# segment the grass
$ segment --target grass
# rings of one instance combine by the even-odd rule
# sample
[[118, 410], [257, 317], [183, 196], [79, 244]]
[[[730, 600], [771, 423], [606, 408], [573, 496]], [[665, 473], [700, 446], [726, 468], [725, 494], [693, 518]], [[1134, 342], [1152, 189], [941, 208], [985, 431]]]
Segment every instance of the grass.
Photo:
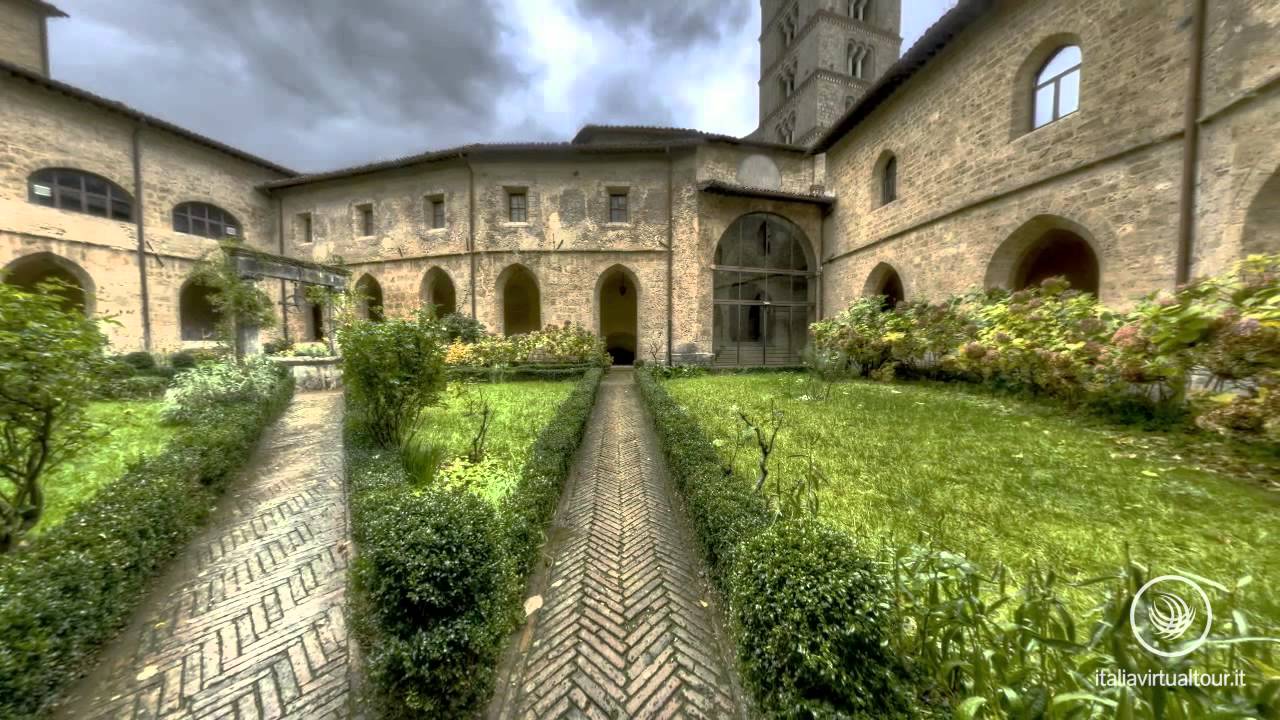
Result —
[[[556, 409], [574, 387], [574, 380], [557, 381], [531, 381], [451, 383], [443, 402], [424, 413], [419, 438], [436, 446], [446, 459], [439, 478], [441, 482], [462, 485], [495, 505], [512, 489], [518, 480], [529, 451], [539, 433], [554, 415]], [[486, 400], [492, 411], [483, 460], [477, 464], [468, 463], [467, 456], [481, 419], [475, 412]]]
[[[829, 481], [820, 494], [821, 515], [856, 532], [880, 548], [923, 542], [964, 554], [984, 564], [1003, 563], [1018, 573], [1032, 567], [1052, 568], [1078, 579], [1112, 572], [1122, 564], [1127, 546], [1133, 558], [1159, 571], [1185, 570], [1226, 583], [1250, 574], [1270, 592], [1266, 578], [1280, 578], [1280, 554], [1274, 551], [1280, 532], [1280, 496], [1256, 483], [1196, 462], [1199, 450], [1220, 451], [1220, 447], [1174, 435], [1120, 428], [1065, 414], [1053, 407], [961, 391], [934, 384], [882, 384], [865, 381], [840, 382], [821, 400], [821, 387], [799, 373], [706, 376], [668, 381], [671, 396], [695, 414], [740, 475], [754, 478], [758, 455], [731, 406], [766, 416], [771, 401], [785, 414], [770, 471], [783, 479], [799, 477], [810, 453]], [[1259, 597], [1255, 583], [1254, 606], [1273, 620], [1280, 620], [1276, 597]], [[1080, 589], [1071, 598], [1083, 606], [1090, 598]]]
[[68, 514], [98, 491], [102, 486], [122, 476], [130, 463], [163, 450], [175, 430], [160, 423], [161, 400], [150, 401], [107, 401], [90, 403], [87, 416], [103, 439], [92, 444], [80, 455], [69, 459], [52, 470], [45, 480], [46, 506], [40, 522], [27, 537], [33, 537], [61, 522]]

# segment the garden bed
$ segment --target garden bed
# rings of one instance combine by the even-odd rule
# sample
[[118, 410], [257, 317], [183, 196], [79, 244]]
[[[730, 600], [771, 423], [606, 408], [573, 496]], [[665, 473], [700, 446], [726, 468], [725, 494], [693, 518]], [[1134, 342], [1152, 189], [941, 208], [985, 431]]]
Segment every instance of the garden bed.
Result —
[[[1126, 552], [1160, 569], [1182, 569], [1226, 583], [1246, 575], [1280, 578], [1280, 556], [1272, 551], [1280, 498], [1253, 483], [1195, 466], [1195, 457], [1205, 454], [1186, 438], [1168, 434], [1115, 429], [1044, 406], [957, 391], [943, 386], [846, 381], [825, 388], [802, 374], [716, 375], [667, 381], [666, 388], [695, 417], [742, 477], [754, 477], [756, 456], [753, 446], [737, 442], [743, 425], [729, 408], [736, 405], [757, 416], [766, 414], [772, 401], [784, 416], [770, 470], [782, 477], [797, 475], [811, 456], [829, 482], [820, 494], [820, 515], [885, 547], [921, 542], [954, 551], [986, 564], [1002, 563], [1022, 573], [1034, 567], [1051, 567], [1070, 577], [1086, 578], [1122, 565]], [[1268, 602], [1260, 610], [1280, 622], [1280, 608]], [[1085, 589], [1077, 592], [1081, 608], [1093, 599]]]

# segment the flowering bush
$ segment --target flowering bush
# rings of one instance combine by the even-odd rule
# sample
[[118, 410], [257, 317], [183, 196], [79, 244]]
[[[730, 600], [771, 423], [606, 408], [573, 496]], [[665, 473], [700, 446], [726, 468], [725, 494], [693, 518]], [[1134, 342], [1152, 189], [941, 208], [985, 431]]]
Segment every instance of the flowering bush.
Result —
[[1119, 316], [1100, 305], [1092, 295], [1071, 290], [1060, 277], [1047, 280], [1037, 287], [1011, 293], [1001, 290], [973, 292], [938, 303], [911, 302], [883, 311], [881, 298], [860, 298], [837, 316], [812, 325], [815, 364], [821, 359], [823, 373], [830, 372], [833, 358], [844, 358], [846, 368], [877, 379], [892, 379], [900, 367], [925, 375], [982, 380], [996, 385], [1105, 406], [1144, 405], [1155, 411], [1181, 407], [1187, 400], [1199, 426], [1224, 433], [1266, 436], [1274, 440], [1280, 435], [1280, 255], [1249, 257], [1231, 273], [1197, 281], [1170, 293], [1158, 293], [1143, 300], [1130, 312]]
[[242, 363], [227, 361], [206, 363], [176, 375], [172, 385], [165, 393], [164, 419], [170, 422], [189, 422], [215, 406], [236, 402], [264, 403], [275, 393], [282, 371], [276, 364], [262, 356], [255, 356]]
[[456, 338], [446, 349], [445, 362], [450, 366], [491, 367], [501, 365], [540, 364], [590, 364], [603, 366], [609, 364], [609, 357], [601, 338], [578, 326], [567, 325], [563, 327], [550, 327], [530, 333], [505, 337], [486, 335], [471, 343]]

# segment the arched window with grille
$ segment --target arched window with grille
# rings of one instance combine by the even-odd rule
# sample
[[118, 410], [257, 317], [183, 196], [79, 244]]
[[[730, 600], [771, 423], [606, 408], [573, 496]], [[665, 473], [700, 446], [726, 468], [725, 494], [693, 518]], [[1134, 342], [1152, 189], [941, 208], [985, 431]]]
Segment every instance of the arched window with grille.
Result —
[[238, 240], [242, 239], [242, 226], [231, 213], [211, 204], [202, 202], [185, 202], [174, 207], [173, 214], [173, 229], [177, 232], [201, 236], [214, 239], [228, 238]]
[[1033, 128], [1039, 128], [1077, 111], [1079, 106], [1079, 101], [1082, 61], [1082, 54], [1079, 46], [1070, 45], [1062, 47], [1052, 54], [1035, 76], [1035, 85], [1033, 89]]
[[36, 171], [29, 178], [29, 201], [44, 206], [68, 210], [116, 220], [129, 221], [133, 219], [133, 198], [129, 193], [116, 184], [98, 175], [84, 171], [70, 168], [47, 168]]

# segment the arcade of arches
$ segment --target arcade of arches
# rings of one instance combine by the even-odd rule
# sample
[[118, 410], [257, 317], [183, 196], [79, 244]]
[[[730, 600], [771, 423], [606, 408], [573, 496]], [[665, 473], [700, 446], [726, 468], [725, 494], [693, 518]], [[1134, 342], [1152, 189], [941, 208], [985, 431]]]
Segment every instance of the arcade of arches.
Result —
[[428, 303], [435, 306], [437, 316], [441, 317], [457, 312], [456, 293], [454, 284], [446, 272], [439, 267], [435, 267], [428, 271], [423, 279], [421, 291], [421, 298], [424, 303]]
[[383, 301], [383, 293], [380, 283], [370, 275], [366, 274], [360, 278], [355, 285], [357, 311], [360, 317], [376, 322], [384, 320]]
[[507, 268], [499, 277], [498, 284], [503, 320], [503, 333], [508, 336], [532, 332], [541, 328], [540, 295], [536, 280], [528, 269], [521, 265], [514, 265]]
[[606, 271], [601, 277], [598, 293], [599, 303], [599, 332], [615, 365], [629, 365], [634, 363], [638, 350], [637, 344], [638, 326], [638, 294], [635, 280], [629, 271], [619, 265]]
[[751, 213], [738, 218], [721, 236], [715, 251], [713, 295], [713, 364], [721, 366], [793, 365], [799, 364], [808, 336], [808, 326], [814, 319], [815, 306], [808, 237], [795, 225], [781, 216], [765, 213]]
[[872, 296], [883, 296], [882, 309], [892, 309], [905, 300], [905, 293], [903, 284], [899, 274], [894, 268], [886, 263], [881, 263], [871, 272], [863, 295]]
[[1065, 277], [1073, 289], [1098, 295], [1101, 279], [1099, 260], [1083, 228], [1067, 220], [1051, 216], [1039, 216], [1026, 223], [1012, 234], [996, 251], [989, 264], [986, 277], [986, 287], [1001, 287], [1016, 290], [1038, 285], [1046, 279], [1057, 276]]
[[92, 313], [92, 288], [87, 275], [79, 266], [52, 253], [38, 253], [17, 258], [4, 269], [4, 282], [33, 293], [44, 283], [49, 283], [53, 293], [60, 298], [60, 304], [67, 310], [75, 309], [86, 314]]
[[179, 295], [179, 309], [182, 341], [204, 341], [216, 339], [220, 317], [210, 298], [215, 292], [214, 288], [191, 281], [183, 287]]

